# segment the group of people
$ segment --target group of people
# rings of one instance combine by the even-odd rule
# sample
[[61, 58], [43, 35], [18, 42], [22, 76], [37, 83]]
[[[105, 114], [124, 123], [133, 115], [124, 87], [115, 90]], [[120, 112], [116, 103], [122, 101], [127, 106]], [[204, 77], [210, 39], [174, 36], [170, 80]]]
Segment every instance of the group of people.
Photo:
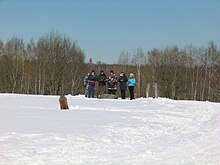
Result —
[[[117, 91], [118, 87], [121, 93], [121, 98], [124, 99], [125, 99], [125, 92], [127, 89], [128, 86], [130, 97], [130, 99], [133, 100], [134, 98], [134, 87], [136, 83], [136, 81], [135, 77], [133, 73], [130, 73], [129, 78], [128, 78], [124, 72], [121, 72], [118, 78], [111, 69], [110, 73], [107, 77], [103, 70], [101, 70], [99, 75], [97, 77], [94, 70], [92, 71], [87, 73], [87, 74], [84, 79], [85, 95], [85, 97], [92, 98], [94, 98], [95, 92], [95, 90], [97, 90], [96, 93], [97, 93], [97, 97], [101, 96], [102, 94], [106, 94], [106, 89], [108, 92], [108, 94], [112, 94], [115, 95]], [[98, 86], [96, 89], [96, 82], [98, 82]]]

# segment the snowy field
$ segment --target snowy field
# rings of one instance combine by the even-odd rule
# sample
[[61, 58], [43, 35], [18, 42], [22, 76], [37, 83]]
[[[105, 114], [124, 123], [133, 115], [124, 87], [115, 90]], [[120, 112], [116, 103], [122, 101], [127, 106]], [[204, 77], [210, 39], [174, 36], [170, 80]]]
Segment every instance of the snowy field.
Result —
[[70, 109], [61, 111], [59, 108], [58, 96], [42, 96], [11, 94], [0, 94], [0, 165], [220, 165], [220, 103], [203, 102], [193, 101], [178, 101], [162, 98], [155, 99], [147, 98], [132, 100], [109, 100], [89, 99], [82, 96], [67, 96], [68, 102]]

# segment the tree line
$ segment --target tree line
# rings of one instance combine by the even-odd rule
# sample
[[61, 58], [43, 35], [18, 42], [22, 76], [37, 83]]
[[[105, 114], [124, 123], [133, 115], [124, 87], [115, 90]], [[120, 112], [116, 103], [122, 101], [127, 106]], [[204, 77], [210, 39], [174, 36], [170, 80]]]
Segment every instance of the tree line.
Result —
[[[137, 89], [136, 93], [140, 96], [151, 96], [155, 97], [155, 95], [159, 96], [173, 99], [198, 100], [220, 101], [220, 48], [213, 41], [209, 42], [207, 47], [200, 47], [198, 48], [191, 45], [185, 47], [181, 49], [176, 46], [169, 46], [163, 49], [153, 49], [145, 53], [139, 48], [131, 55], [127, 52], [122, 52], [119, 59], [119, 63], [124, 66], [129, 63], [133, 65], [136, 69], [135, 70], [136, 76], [138, 79]], [[157, 91], [157, 94], [155, 94], [155, 87]]]
[[38, 94], [45, 94], [56, 95], [66, 93], [76, 93], [80, 91], [81, 87], [80, 81], [81, 81], [85, 66], [84, 59], [84, 54], [78, 45], [76, 41], [72, 41], [69, 37], [63, 36], [57, 33], [52, 32], [40, 38], [36, 43], [32, 40], [26, 44], [25, 44], [23, 40], [18, 38], [13, 38], [7, 41], [6, 43], [0, 42], [0, 92], [15, 93]]
[[118, 58], [118, 62], [114, 64], [107, 64], [100, 61], [95, 64], [91, 60], [85, 63], [85, 55], [83, 51], [75, 41], [58, 33], [50, 32], [44, 36], [40, 37], [36, 43], [32, 40], [25, 44], [22, 38], [11, 38], [6, 43], [0, 42], [0, 92], [13, 93], [36, 94], [61, 95], [62, 94], [84, 94], [83, 79], [86, 73], [94, 69], [98, 75], [100, 70], [104, 70], [107, 75], [110, 70], [114, 70], [117, 76], [122, 71], [128, 75], [134, 73], [137, 80], [137, 84], [135, 90], [137, 97], [164, 97], [174, 99], [201, 100], [220, 101], [220, 48], [212, 41], [208, 43], [206, 47], [197, 47], [190, 45], [183, 48], [176, 46], [171, 46], [161, 49], [153, 49], [145, 52], [139, 47], [131, 53], [126, 51], [121, 52]]

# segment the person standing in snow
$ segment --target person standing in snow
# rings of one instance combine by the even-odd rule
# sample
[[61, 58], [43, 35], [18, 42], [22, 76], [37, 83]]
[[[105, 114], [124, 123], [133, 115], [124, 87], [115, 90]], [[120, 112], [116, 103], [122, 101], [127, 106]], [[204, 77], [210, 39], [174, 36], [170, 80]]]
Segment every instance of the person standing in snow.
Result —
[[112, 70], [111, 69], [110, 74], [108, 77], [107, 82], [108, 90], [108, 94], [112, 94], [115, 95], [117, 90], [117, 78]]
[[124, 99], [125, 99], [125, 92], [127, 88], [127, 85], [128, 79], [124, 72], [121, 72], [118, 80], [121, 93], [121, 98]]
[[84, 78], [83, 83], [84, 83], [85, 91], [85, 97], [88, 97], [88, 78], [90, 74], [90, 72], [88, 72]]
[[133, 100], [134, 98], [134, 87], [136, 83], [136, 81], [135, 77], [133, 73], [130, 73], [129, 78], [128, 85], [130, 96], [130, 100]]
[[95, 83], [97, 79], [96, 74], [95, 76], [95, 71], [93, 70], [88, 77], [88, 98], [94, 98], [95, 84]]
[[98, 82], [97, 97], [99, 97], [101, 95], [106, 93], [106, 85], [107, 77], [102, 69], [100, 72], [100, 75], [98, 77]]

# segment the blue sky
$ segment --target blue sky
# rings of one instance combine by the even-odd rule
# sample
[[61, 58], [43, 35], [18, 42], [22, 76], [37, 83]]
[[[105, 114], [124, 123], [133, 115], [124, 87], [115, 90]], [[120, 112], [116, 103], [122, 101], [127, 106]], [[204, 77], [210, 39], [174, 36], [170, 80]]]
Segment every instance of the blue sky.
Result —
[[146, 52], [154, 48], [162, 49], [170, 45], [176, 45], [180, 47], [184, 47], [190, 44], [198, 47], [207, 45], [209, 41], [213, 41], [220, 46], [220, 0], [0, 0], [0, 39], [4, 42], [13, 37], [18, 37], [23, 38], [26, 43], [32, 38], [36, 41], [41, 37], [52, 31], [57, 31], [61, 34], [69, 37], [74, 40], [77, 40], [78, 44], [84, 52], [87, 60], [91, 57], [94, 62], [101, 61], [107, 63], [112, 63], [117, 62], [119, 56], [122, 51], [127, 51], [132, 54], [136, 48], [141, 48]]

